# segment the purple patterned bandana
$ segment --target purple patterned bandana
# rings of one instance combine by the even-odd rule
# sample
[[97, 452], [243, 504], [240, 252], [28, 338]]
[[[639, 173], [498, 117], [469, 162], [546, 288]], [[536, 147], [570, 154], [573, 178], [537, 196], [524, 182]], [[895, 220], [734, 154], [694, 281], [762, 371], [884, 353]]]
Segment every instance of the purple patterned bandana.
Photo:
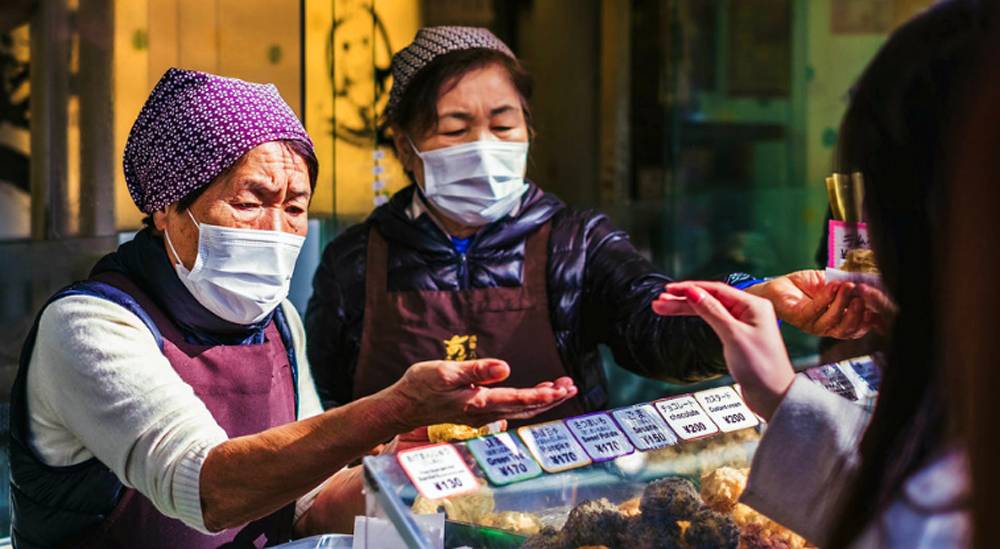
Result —
[[449, 52], [481, 48], [498, 51], [513, 59], [517, 59], [506, 44], [485, 28], [456, 26], [424, 27], [418, 31], [412, 43], [395, 54], [391, 63], [393, 83], [386, 109], [387, 114], [392, 112], [400, 102], [407, 87], [417, 73], [438, 56]]
[[172, 68], [167, 71], [154, 88], [133, 125], [124, 152], [124, 169], [126, 182], [132, 198], [142, 212], [149, 214], [177, 201], [192, 192], [209, 184], [247, 152], [264, 143], [279, 140], [296, 140], [314, 146], [297, 117], [272, 84], [258, 84], [201, 72]]

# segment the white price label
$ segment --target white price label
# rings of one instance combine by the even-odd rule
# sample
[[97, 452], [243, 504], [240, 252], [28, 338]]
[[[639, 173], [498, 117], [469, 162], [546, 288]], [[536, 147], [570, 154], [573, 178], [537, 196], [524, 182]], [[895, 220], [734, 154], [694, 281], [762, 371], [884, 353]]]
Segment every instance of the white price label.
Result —
[[694, 393], [694, 396], [708, 414], [723, 432], [731, 432], [757, 426], [759, 421], [755, 414], [750, 410], [736, 391], [729, 386]]
[[599, 462], [607, 461], [634, 452], [635, 448], [622, 431], [606, 413], [596, 413], [564, 420], [569, 429], [581, 444], [593, 461]]
[[858, 401], [859, 398], [854, 384], [849, 376], [835, 364], [827, 364], [812, 368], [806, 371], [806, 375], [811, 379], [825, 387], [826, 389], [843, 397], [851, 401]]
[[403, 470], [421, 495], [428, 499], [434, 500], [479, 490], [480, 484], [454, 446], [447, 443], [443, 443], [399, 452], [397, 458]]
[[655, 402], [654, 405], [677, 435], [684, 440], [691, 440], [718, 433], [719, 429], [702, 408], [694, 397], [688, 395], [666, 399]]
[[612, 415], [638, 450], [646, 451], [673, 445], [678, 442], [677, 437], [663, 419], [650, 404], [640, 404], [632, 407], [611, 411]]
[[493, 484], [500, 485], [508, 484], [536, 477], [542, 473], [540, 466], [535, 462], [521, 443], [509, 433], [504, 432], [496, 435], [469, 440], [466, 444], [470, 451], [484, 471], [487, 477]]
[[589, 465], [591, 460], [577, 441], [561, 421], [554, 421], [520, 428], [517, 432], [535, 458], [546, 472], [554, 473]]

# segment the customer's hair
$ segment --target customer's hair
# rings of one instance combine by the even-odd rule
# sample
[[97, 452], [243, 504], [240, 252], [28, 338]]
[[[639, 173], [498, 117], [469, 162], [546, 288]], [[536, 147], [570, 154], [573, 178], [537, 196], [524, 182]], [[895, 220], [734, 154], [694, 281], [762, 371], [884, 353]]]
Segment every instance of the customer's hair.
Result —
[[842, 124], [838, 154], [838, 172], [862, 171], [865, 178], [865, 208], [870, 236], [885, 286], [899, 308], [885, 352], [883, 379], [874, 415], [861, 443], [861, 469], [846, 491], [831, 546], [847, 546], [897, 497], [904, 482], [951, 439], [950, 418], [943, 405], [948, 393], [943, 368], [941, 315], [934, 299], [944, 290], [935, 267], [943, 260], [947, 207], [947, 194], [953, 121], [959, 117], [981, 55], [985, 21], [973, 1], [951, 1], [934, 6], [896, 31], [868, 66], [853, 91], [849, 107]]
[[455, 51], [440, 55], [419, 71], [407, 87], [397, 107], [385, 115], [382, 122], [384, 130], [395, 126], [411, 136], [422, 136], [436, 128], [438, 119], [437, 106], [438, 99], [456, 85], [462, 76], [474, 70], [483, 68], [493, 64], [501, 66], [520, 95], [521, 105], [529, 131], [533, 133], [532, 119], [529, 104], [532, 93], [532, 79], [520, 62], [499, 51], [485, 48], [475, 48]]
[[[997, 209], [1000, 204], [1000, 106], [1000, 66], [994, 58], [984, 61], [975, 97], [970, 98], [970, 114], [958, 140], [952, 173], [954, 180], [950, 193], [948, 234], [951, 245], [943, 257], [943, 286], [948, 290], [938, 295], [944, 315], [943, 348], [949, 364], [949, 375], [954, 378], [951, 405], [957, 413], [956, 424], [968, 455], [971, 493], [972, 538], [970, 547], [986, 547], [995, 543], [996, 497], [1000, 490], [1000, 469], [996, 464], [1000, 443], [1000, 400], [995, 392], [1000, 385], [1000, 366], [996, 346], [999, 335], [997, 313], [1000, 309], [1000, 287], [995, 276], [1000, 270], [1000, 249], [995, 240], [1000, 231], [1000, 219]], [[993, 33], [987, 51], [1000, 52], [1000, 33]], [[994, 4], [994, 16], [1000, 9], [1000, 4]]]
[[[291, 152], [301, 157], [306, 164], [311, 186], [314, 191], [317, 180], [319, 168], [318, 160], [312, 148], [299, 140], [280, 140], [276, 142], [281, 144]], [[207, 188], [230, 173], [244, 162], [247, 154], [244, 154], [216, 177], [208, 184], [192, 191], [177, 201], [179, 211], [187, 209], [205, 192]], [[151, 230], [156, 231], [153, 215], [147, 215], [142, 220], [143, 226]]]

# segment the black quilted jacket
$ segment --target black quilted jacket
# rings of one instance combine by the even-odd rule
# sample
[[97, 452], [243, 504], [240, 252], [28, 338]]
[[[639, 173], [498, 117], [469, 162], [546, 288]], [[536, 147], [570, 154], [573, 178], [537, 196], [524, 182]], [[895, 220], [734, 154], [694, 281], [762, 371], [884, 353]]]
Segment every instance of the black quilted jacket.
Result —
[[397, 193], [390, 202], [376, 209], [365, 222], [351, 227], [327, 246], [313, 282], [314, 290], [305, 316], [309, 360], [321, 398], [327, 408], [349, 402], [362, 334], [365, 294], [365, 264], [369, 228], [376, 225], [389, 244], [388, 286], [391, 291], [430, 290], [519, 286], [526, 237], [551, 218], [548, 268], [548, 292], [550, 318], [564, 365], [574, 378], [589, 409], [598, 409], [607, 404], [607, 389], [597, 345], [608, 344], [618, 364], [640, 375], [664, 380], [694, 381], [724, 372], [720, 343], [705, 323], [695, 318], [662, 318], [652, 312], [650, 305], [670, 278], [656, 271], [651, 263], [637, 253], [624, 232], [613, 227], [606, 216], [596, 211], [576, 211], [534, 185], [525, 195], [518, 216], [504, 218], [476, 234], [469, 248], [464, 267], [450, 240], [426, 214], [412, 221], [406, 213], [415, 192], [412, 186]]

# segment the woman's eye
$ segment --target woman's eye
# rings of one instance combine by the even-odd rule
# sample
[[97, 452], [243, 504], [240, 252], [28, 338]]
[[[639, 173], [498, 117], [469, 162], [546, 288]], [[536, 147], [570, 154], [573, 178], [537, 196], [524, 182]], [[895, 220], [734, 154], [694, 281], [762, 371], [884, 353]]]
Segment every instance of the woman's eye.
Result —
[[498, 132], [506, 132], [510, 131], [514, 128], [513, 127], [505, 126], [496, 126], [498, 127], [493, 127], [493, 131]]
[[451, 137], [456, 137], [462, 135], [465, 131], [465, 129], [458, 129], [460, 130], [455, 130], [444, 132], [442, 132], [443, 135]]

